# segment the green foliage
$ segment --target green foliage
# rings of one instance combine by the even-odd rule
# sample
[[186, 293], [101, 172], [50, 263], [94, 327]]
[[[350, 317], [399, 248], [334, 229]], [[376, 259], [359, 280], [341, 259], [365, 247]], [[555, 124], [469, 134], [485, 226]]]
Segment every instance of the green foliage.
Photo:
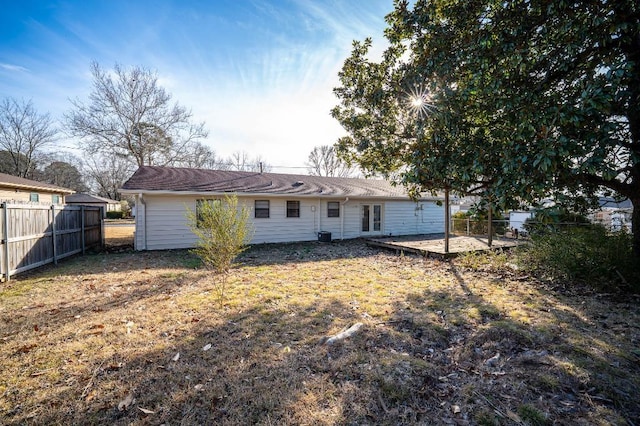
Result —
[[106, 214], [107, 219], [122, 219], [124, 216], [124, 212], [122, 211], [107, 211]]
[[216, 287], [221, 307], [224, 299], [227, 281], [227, 275], [236, 257], [246, 249], [246, 244], [250, 241], [253, 230], [250, 220], [250, 209], [245, 206], [239, 206], [237, 198], [234, 194], [233, 196], [225, 196], [224, 200], [203, 200], [197, 203], [196, 212], [187, 208], [187, 217], [191, 230], [199, 238], [196, 247], [193, 251], [202, 261], [205, 266], [217, 273]]
[[585, 225], [546, 230], [532, 234], [531, 244], [520, 246], [517, 251], [517, 262], [522, 269], [543, 274], [553, 279], [582, 281], [597, 288], [607, 290], [613, 284], [623, 287], [627, 287], [634, 292], [640, 291], [640, 267], [635, 260], [632, 253], [632, 236], [624, 231], [609, 233], [601, 225]]
[[579, 213], [574, 212], [562, 207], [554, 207], [536, 211], [535, 216], [526, 220], [524, 224], [524, 227], [530, 234], [543, 233], [554, 230], [557, 230], [578, 225], [586, 225], [590, 223], [589, 219], [585, 216]]
[[524, 404], [518, 407], [518, 413], [522, 420], [527, 424], [531, 426], [544, 426], [550, 424], [550, 423], [546, 416], [533, 406], [529, 404]]
[[[333, 90], [341, 102], [331, 113], [350, 134], [337, 143], [339, 155], [361, 166], [364, 171], [393, 177], [408, 186], [413, 196], [425, 191], [448, 189], [455, 194], [475, 193], [502, 209], [533, 203], [550, 196], [565, 204], [583, 204], [605, 189], [629, 198], [637, 209], [640, 205], [640, 8], [637, 0], [565, 2], [509, 2], [494, 0], [422, 0], [395, 2], [395, 10], [386, 17], [389, 46], [378, 63], [370, 59], [371, 39], [353, 43], [353, 50], [339, 74], [340, 86]], [[635, 252], [640, 257], [640, 214], [634, 214]]]

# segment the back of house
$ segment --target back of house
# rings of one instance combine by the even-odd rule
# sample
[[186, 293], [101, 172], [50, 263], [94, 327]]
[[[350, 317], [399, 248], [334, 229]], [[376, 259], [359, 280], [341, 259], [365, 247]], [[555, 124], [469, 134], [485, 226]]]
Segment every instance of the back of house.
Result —
[[311, 241], [318, 239], [320, 233], [324, 240], [330, 232], [332, 240], [389, 235], [414, 235], [444, 232], [444, 208], [437, 197], [426, 197], [416, 201], [410, 199], [402, 186], [394, 186], [385, 180], [327, 177], [301, 175], [149, 166], [141, 166], [123, 186], [120, 193], [135, 196], [136, 211], [135, 249], [142, 250], [193, 248], [197, 240], [188, 225], [187, 211], [196, 212], [201, 201], [220, 199], [229, 194], [236, 194], [240, 204], [249, 207], [255, 232], [251, 244], [282, 242]]

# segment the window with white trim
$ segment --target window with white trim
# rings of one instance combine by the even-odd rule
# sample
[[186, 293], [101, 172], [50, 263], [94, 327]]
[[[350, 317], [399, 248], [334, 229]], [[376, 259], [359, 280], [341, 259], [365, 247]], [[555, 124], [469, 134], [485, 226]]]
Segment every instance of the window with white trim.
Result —
[[269, 218], [270, 216], [270, 204], [269, 200], [255, 200], [254, 209], [254, 217], [257, 218]]
[[340, 203], [338, 202], [328, 202], [327, 205], [327, 217], [331, 218], [335, 218], [340, 217]]

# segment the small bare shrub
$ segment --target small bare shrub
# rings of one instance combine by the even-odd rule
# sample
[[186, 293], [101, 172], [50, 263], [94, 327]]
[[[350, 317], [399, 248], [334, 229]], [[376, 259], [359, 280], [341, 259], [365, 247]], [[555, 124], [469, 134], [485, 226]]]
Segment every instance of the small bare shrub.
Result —
[[246, 245], [250, 240], [253, 233], [253, 227], [249, 220], [250, 216], [250, 209], [245, 206], [239, 206], [237, 198], [234, 194], [233, 196], [225, 196], [224, 200], [198, 200], [195, 212], [187, 208], [187, 217], [191, 230], [199, 238], [196, 247], [193, 251], [202, 261], [205, 266], [216, 273], [215, 286], [220, 305], [222, 308], [226, 290], [228, 273], [232, 266], [235, 258], [246, 249]]

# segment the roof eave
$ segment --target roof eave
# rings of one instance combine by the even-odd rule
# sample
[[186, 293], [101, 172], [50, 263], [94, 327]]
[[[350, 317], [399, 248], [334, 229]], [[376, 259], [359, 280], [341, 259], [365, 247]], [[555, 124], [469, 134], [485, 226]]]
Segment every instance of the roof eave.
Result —
[[46, 192], [55, 193], [72, 194], [76, 191], [59, 187], [51, 188], [53, 187], [45, 187], [41, 186], [27, 185], [12, 183], [2, 182], [0, 185], [1, 186], [17, 189], [22, 189], [42, 191]]
[[[234, 194], [240, 197], [263, 197], [286, 198], [315, 198], [338, 199], [344, 199], [348, 198], [352, 200], [360, 199], [375, 200], [398, 200], [405, 201], [410, 200], [410, 196], [388, 195], [390, 196], [378, 195], [372, 195], [326, 194], [322, 193], [310, 194], [282, 193], [235, 192], [201, 191], [182, 191], [162, 190], [132, 189], [120, 189], [120, 194], [133, 195], [175, 195], [198, 196], [205, 196], [209, 197], [222, 196]], [[434, 201], [444, 199], [441, 197], [428, 196], [421, 199], [425, 200]]]

